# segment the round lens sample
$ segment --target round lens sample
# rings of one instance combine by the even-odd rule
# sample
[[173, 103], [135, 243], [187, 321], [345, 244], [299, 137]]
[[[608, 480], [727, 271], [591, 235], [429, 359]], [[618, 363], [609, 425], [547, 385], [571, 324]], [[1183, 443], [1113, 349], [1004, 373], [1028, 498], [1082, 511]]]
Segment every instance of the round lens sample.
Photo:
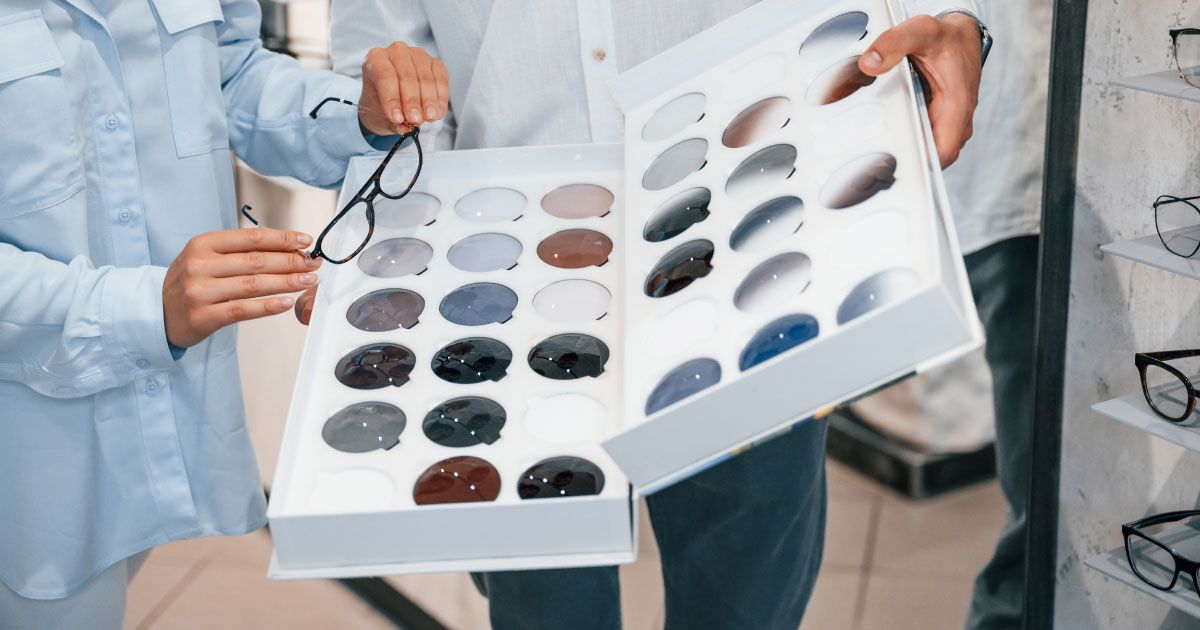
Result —
[[803, 63], [821, 63], [837, 56], [846, 54], [851, 46], [866, 37], [869, 17], [865, 13], [856, 11], [840, 15], [827, 21], [812, 32], [799, 49], [799, 57]]
[[438, 377], [448, 382], [460, 384], [474, 384], [486, 381], [498, 381], [505, 377], [512, 360], [512, 352], [505, 344], [497, 340], [479, 337], [461, 339], [445, 346], [435, 354], [430, 367]]
[[819, 333], [819, 324], [815, 318], [806, 314], [793, 314], [775, 320], [763, 327], [751, 339], [740, 356], [739, 367], [743, 372], [817, 337]]
[[690, 174], [699, 170], [706, 164], [706, 159], [708, 144], [706, 140], [698, 138], [693, 138], [681, 142], [669, 148], [657, 157], [644, 173], [642, 180], [643, 187], [649, 190], [659, 190], [667, 188], [681, 181]]
[[369, 390], [391, 386], [400, 387], [409, 381], [409, 377], [415, 366], [415, 355], [406, 347], [393, 344], [371, 344], [359, 348], [348, 354], [339, 361], [335, 369], [335, 375], [338, 381], [351, 388]]
[[395, 278], [424, 272], [433, 256], [433, 249], [426, 242], [412, 238], [393, 238], [373, 244], [357, 257], [359, 268], [368, 275], [381, 278]]
[[858, 66], [858, 57], [851, 57], [838, 62], [821, 72], [810, 85], [806, 94], [807, 101], [813, 105], [826, 105], [838, 102], [850, 96], [863, 88], [871, 85], [875, 82], [875, 78], [861, 72]]
[[576, 322], [597, 320], [606, 315], [611, 301], [611, 294], [604, 286], [592, 281], [579, 279], [570, 279], [553, 283], [542, 289], [534, 296], [533, 303], [534, 310], [548, 320], [558, 322]]
[[644, 126], [641, 135], [643, 140], [649, 142], [657, 142], [668, 138], [697, 122], [703, 117], [706, 104], [706, 97], [700, 93], [689, 93], [676, 98], [661, 107], [647, 122]]
[[802, 200], [794, 196], [775, 198], [759, 206], [746, 215], [730, 235], [730, 247], [739, 252], [750, 252], [774, 245], [790, 235], [795, 233], [802, 227], [804, 220], [804, 204]]
[[463, 397], [450, 400], [439, 405], [428, 413], [423, 422], [423, 431], [430, 440], [442, 446], [456, 448], [495, 443], [500, 437], [500, 433], [506, 422], [506, 413], [500, 405], [492, 400], [480, 397]]
[[772, 257], [755, 268], [745, 279], [735, 292], [734, 303], [739, 310], [750, 312], [760, 312], [770, 310], [798, 295], [805, 291], [812, 282], [812, 265], [810, 257], [802, 253], [790, 252]]
[[394, 229], [415, 227], [429, 224], [434, 221], [441, 205], [441, 201], [432, 195], [416, 192], [411, 192], [397, 201], [382, 196], [378, 197], [373, 201], [376, 215], [376, 227]]
[[458, 200], [455, 205], [455, 213], [464, 220], [475, 223], [488, 223], [510, 221], [517, 219], [523, 215], [527, 201], [526, 197], [518, 191], [506, 188], [486, 188], [471, 192]]
[[773, 132], [783, 128], [791, 121], [791, 101], [785, 97], [778, 96], [762, 100], [750, 106], [737, 115], [728, 125], [722, 136], [722, 142], [726, 147], [735, 148], [744, 147], [766, 138]]
[[907, 297], [916, 291], [920, 285], [920, 278], [912, 269], [898, 268], [878, 273], [865, 279], [853, 288], [838, 308], [837, 319], [839, 325], [847, 323], [866, 314]]
[[645, 283], [644, 291], [647, 296], [657, 298], [672, 295], [682, 290], [698, 279], [707, 276], [712, 270], [711, 262], [715, 251], [714, 244], [706, 240], [696, 240], [684, 244], [672, 250], [661, 259], [652, 270]]
[[535, 345], [528, 357], [529, 366], [539, 375], [555, 380], [573, 380], [585, 377], [598, 377], [603, 373], [610, 354], [608, 347], [600, 340], [589, 335], [576, 333], [567, 333], [550, 337]]
[[447, 253], [448, 261], [455, 267], [464, 271], [480, 273], [510, 269], [515, 267], [523, 249], [521, 242], [512, 236], [498, 233], [485, 233], [467, 237], [454, 244]]
[[568, 496], [580, 496], [597, 495], [603, 490], [605, 478], [601, 469], [590, 461], [577, 457], [563, 456], [545, 459], [531, 467], [523, 473], [518, 485], [518, 494], [523, 499], [538, 499]]
[[729, 100], [739, 100], [750, 96], [768, 87], [777, 85], [782, 78], [787, 66], [787, 59], [781, 54], [772, 54], [749, 62], [729, 74], [725, 81], [723, 92], [723, 97]]
[[558, 232], [547, 237], [538, 245], [537, 252], [540, 259], [551, 266], [564, 269], [578, 269], [593, 266], [599, 267], [607, 263], [613, 248], [613, 241], [605, 234], [589, 229], [570, 229]]
[[713, 359], [701, 358], [686, 362], [665, 375], [649, 396], [645, 409], [646, 415], [651, 415], [675, 403], [693, 395], [719, 382], [721, 377], [721, 369], [719, 363]]
[[1145, 367], [1144, 377], [1149, 395], [1148, 400], [1153, 407], [1163, 415], [1177, 421], [1186, 421], [1189, 411], [1190, 398], [1186, 383], [1174, 373], [1155, 364], [1150, 364]]
[[584, 219], [594, 217], [603, 217], [610, 213], [615, 199], [613, 193], [604, 187], [592, 184], [572, 184], [559, 187], [544, 196], [541, 202], [542, 209], [549, 215], [570, 220]]
[[379, 449], [388, 450], [398, 444], [399, 438], [406, 425], [406, 416], [400, 409], [390, 404], [378, 402], [365, 402], [351, 405], [338, 412], [328, 419], [322, 430], [322, 437], [327, 444], [337, 450], [349, 453], [364, 453]]
[[767, 147], [756, 152], [744, 160], [729, 177], [726, 184], [726, 192], [732, 196], [753, 195], [766, 191], [792, 176], [795, 171], [795, 163], [798, 153], [794, 146], [781, 144]]
[[459, 456], [445, 459], [430, 467], [420, 475], [414, 487], [413, 496], [415, 503], [419, 505], [494, 501], [499, 494], [502, 481], [498, 472], [489, 462], [477, 457], [467, 456]]
[[385, 332], [401, 328], [408, 329], [416, 325], [425, 305], [424, 299], [418, 294], [412, 291], [401, 289], [385, 289], [372, 292], [356, 300], [349, 308], [346, 315], [347, 321], [356, 328], [370, 332]]
[[884, 153], [872, 153], [854, 159], [840, 167], [832, 174], [822, 188], [820, 198], [822, 205], [834, 210], [847, 208], [864, 202], [894, 185], [897, 160], [892, 155]]
[[530, 400], [524, 421], [526, 430], [537, 439], [557, 444], [596, 441], [603, 436], [607, 420], [607, 411], [603, 404], [591, 397], [580, 394], [568, 393]]
[[466, 326], [480, 326], [495, 323], [505, 323], [510, 319], [518, 301], [517, 295], [510, 289], [504, 286], [492, 283], [475, 283], [460, 288], [447, 295], [440, 304], [439, 311], [445, 319], [453, 323]]
[[663, 204], [645, 224], [643, 236], [646, 241], [657, 242], [668, 240], [682, 233], [692, 226], [708, 218], [711, 193], [707, 188], [698, 187], [686, 190], [677, 194]]

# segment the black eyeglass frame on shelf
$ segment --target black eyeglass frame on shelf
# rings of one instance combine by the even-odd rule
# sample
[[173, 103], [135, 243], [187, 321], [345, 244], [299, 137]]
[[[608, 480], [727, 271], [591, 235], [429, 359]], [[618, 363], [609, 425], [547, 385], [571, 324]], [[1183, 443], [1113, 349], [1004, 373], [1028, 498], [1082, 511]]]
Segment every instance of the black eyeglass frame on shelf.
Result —
[[1200, 208], [1191, 202], [1200, 200], [1200, 196], [1184, 197], [1183, 198], [1171, 195], [1160, 195], [1154, 202], [1153, 207], [1155, 214], [1155, 219], [1156, 231], [1164, 247], [1171, 253], [1184, 258], [1190, 258], [1196, 255], [1200, 250], [1200, 240], [1197, 240], [1197, 246], [1192, 249], [1190, 253], [1184, 253], [1171, 248], [1163, 234], [1159, 220], [1159, 209], [1163, 206], [1175, 203], [1182, 203], [1192, 208], [1197, 214], [1197, 225], [1200, 225]]
[[1180, 78], [1193, 87], [1200, 88], [1200, 84], [1194, 83], [1188, 77], [1179, 59], [1179, 38], [1182, 36], [1196, 36], [1200, 37], [1200, 28], [1181, 28], [1168, 30], [1172, 41], [1172, 46], [1173, 58]]
[[[1200, 356], [1200, 349], [1190, 350], [1166, 351], [1135, 354], [1135, 365], [1138, 370], [1144, 396], [1149, 406], [1154, 413], [1165, 420], [1174, 423], [1181, 423], [1185, 421], [1195, 412], [1197, 405], [1197, 397], [1196, 390], [1191, 380], [1179, 370], [1170, 365], [1166, 361], [1192, 358]], [[1167, 371], [1175, 376], [1185, 385], [1188, 397], [1185, 413], [1177, 417], [1170, 416], [1158, 409], [1153, 402], [1147, 378], [1147, 369], [1151, 365]]]
[[[1185, 573], [1191, 577], [1198, 597], [1200, 597], [1200, 563], [1180, 555], [1167, 545], [1142, 530], [1148, 527], [1180, 521], [1188, 518], [1200, 516], [1200, 510], [1187, 510], [1164, 513], [1147, 517], [1122, 525], [1122, 531], [1127, 557], [1131, 570], [1146, 584], [1160, 591], [1171, 591], [1177, 583], [1180, 573]], [[1133, 557], [1131, 539], [1135, 536], [1167, 552], [1174, 560], [1174, 572], [1170, 584], [1164, 587], [1156, 584], [1139, 571]]]

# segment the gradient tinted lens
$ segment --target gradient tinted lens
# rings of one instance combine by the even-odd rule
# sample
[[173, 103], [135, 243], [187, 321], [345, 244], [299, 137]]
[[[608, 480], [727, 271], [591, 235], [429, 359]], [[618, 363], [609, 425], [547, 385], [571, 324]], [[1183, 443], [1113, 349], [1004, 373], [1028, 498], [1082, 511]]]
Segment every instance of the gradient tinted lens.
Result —
[[511, 269], [515, 267], [523, 250], [521, 242], [512, 236], [496, 233], [485, 233], [471, 236], [461, 240], [451, 247], [447, 254], [448, 261], [459, 270], [479, 273]]
[[543, 209], [552, 216], [565, 219], [581, 219], [606, 216], [610, 212], [615, 198], [612, 192], [603, 187], [592, 184], [572, 184], [559, 187], [543, 197], [541, 204]]
[[907, 297], [916, 291], [920, 285], [920, 277], [911, 269], [891, 269], [871, 276], [860, 282], [847, 296], [839, 307], [837, 313], [838, 324], [843, 324]]
[[360, 269], [370, 276], [382, 278], [395, 278], [424, 272], [433, 256], [433, 250], [428, 244], [417, 239], [407, 238], [396, 238], [382, 241], [369, 246], [357, 259]]
[[585, 334], [569, 333], [550, 337], [539, 343], [531, 350], [528, 359], [531, 368], [537, 373], [545, 377], [556, 380], [572, 380], [585, 377], [596, 377], [603, 373], [610, 354], [608, 347], [600, 340]]
[[859, 204], [871, 198], [880, 192], [891, 188], [895, 182], [896, 159], [888, 153], [874, 153], [854, 159], [834, 172], [823, 187], [821, 193], [821, 203], [830, 209], [842, 209]]
[[726, 146], [732, 148], [744, 147], [759, 141], [787, 125], [790, 120], [791, 101], [785, 97], [772, 97], [751, 105], [736, 116], [729, 124], [722, 136], [722, 143]]
[[740, 370], [744, 371], [817, 337], [819, 333], [819, 324], [814, 317], [804, 314], [796, 314], [783, 317], [768, 324], [755, 334], [742, 352], [739, 363]]
[[825, 70], [811, 83], [806, 95], [808, 102], [814, 105], [827, 105], [843, 100], [861, 89], [874, 83], [875, 78], [861, 72], [858, 66], [858, 57], [851, 57], [838, 62]]
[[380, 196], [374, 200], [377, 228], [389, 228], [394, 229], [415, 227], [429, 224], [434, 221], [441, 205], [440, 200], [432, 195], [416, 192], [411, 192], [405, 197], [395, 200]]
[[500, 433], [506, 422], [506, 413], [500, 405], [492, 400], [480, 397], [462, 397], [447, 401], [431, 410], [426, 416], [423, 422], [423, 431], [430, 440], [442, 446], [451, 447], [466, 447], [481, 444], [491, 444], [500, 438]]
[[759, 194], [790, 178], [795, 171], [795, 163], [798, 153], [793, 146], [780, 144], [761, 149], [744, 160], [730, 176], [726, 185], [726, 192], [731, 195], [738, 196]]
[[606, 264], [613, 249], [613, 241], [603, 233], [588, 229], [570, 229], [558, 232], [545, 238], [538, 246], [537, 251], [539, 258], [551, 266], [566, 269], [576, 269], [594, 266], [598, 267]]
[[650, 415], [677, 402], [693, 395], [719, 382], [721, 377], [721, 369], [719, 363], [712, 359], [702, 358], [688, 361], [668, 373], [653, 390], [647, 401], [645, 409], [646, 415]]
[[535, 311], [546, 319], [557, 322], [577, 322], [598, 320], [607, 314], [607, 310], [611, 302], [611, 293], [602, 285], [588, 280], [570, 279], [553, 283], [539, 291], [533, 298], [533, 306]]
[[689, 93], [676, 98], [664, 105], [647, 121], [642, 131], [642, 139], [648, 142], [656, 142], [667, 139], [703, 118], [707, 98], [702, 93]]
[[350, 453], [363, 453], [379, 449], [388, 450], [398, 444], [399, 438], [406, 425], [406, 416], [400, 409], [390, 404], [378, 402], [367, 402], [352, 405], [338, 412], [328, 419], [322, 430], [322, 436], [326, 443], [337, 450]]
[[850, 46], [864, 38], [867, 34], [868, 16], [861, 12], [851, 12], [830, 19], [815, 30], [800, 47], [799, 55], [802, 62], [824, 62], [839, 55], [846, 54]]
[[681, 234], [694, 224], [704, 221], [709, 215], [709, 205], [711, 201], [711, 192], [706, 188], [692, 188], [674, 196], [660, 207], [645, 225], [643, 233], [644, 239], [650, 242], [661, 242]]
[[408, 348], [393, 344], [373, 344], [358, 348], [341, 359], [336, 366], [335, 375], [340, 382], [354, 389], [377, 389], [389, 386], [399, 387], [406, 383], [415, 365], [415, 356]]
[[455, 205], [455, 213], [462, 219], [476, 223], [487, 223], [511, 221], [522, 216], [527, 202], [526, 197], [518, 191], [506, 188], [487, 188], [474, 191], [459, 199]]
[[563, 456], [546, 459], [536, 464], [524, 472], [518, 485], [518, 494], [523, 499], [537, 499], [570, 496], [584, 496], [600, 494], [604, 486], [604, 475], [600, 468], [591, 462], [578, 457]]
[[401, 289], [386, 289], [367, 294], [354, 302], [348, 310], [346, 316], [349, 323], [358, 329], [370, 332], [384, 332], [402, 328], [409, 329], [417, 324], [426, 303], [418, 293]]
[[510, 289], [501, 285], [490, 283], [476, 283], [459, 288], [445, 297], [440, 305], [439, 310], [443, 317], [453, 323], [466, 326], [479, 326], [494, 323], [504, 323], [510, 319], [517, 303], [517, 295]]
[[415, 484], [413, 498], [417, 505], [494, 501], [498, 495], [501, 485], [501, 478], [495, 467], [481, 458], [468, 456], [450, 457], [435, 464], [422, 473]]
[[708, 240], [696, 240], [681, 245], [664, 256], [652, 270], [646, 281], [644, 289], [646, 295], [652, 297], [664, 297], [676, 293], [685, 288], [698, 279], [707, 276], [712, 270], [711, 262], [714, 254], [714, 245]]
[[805, 291], [811, 283], [812, 273], [811, 259], [803, 253], [788, 252], [774, 257], [762, 263], [751, 272], [737, 289], [734, 298], [735, 306], [741, 310], [749, 312], [760, 312], [772, 309]]
[[647, 169], [642, 178], [643, 187], [649, 190], [661, 190], [676, 184], [692, 173], [701, 169], [706, 163], [706, 157], [708, 144], [706, 140], [697, 138], [692, 138], [679, 143], [669, 148], [660, 155], [654, 161]]
[[462, 384], [474, 384], [486, 381], [498, 381], [505, 377], [512, 360], [511, 350], [503, 343], [493, 339], [477, 337], [458, 340], [444, 347], [435, 354], [431, 366], [436, 376], [448, 382]]
[[752, 211], [742, 220], [731, 234], [730, 245], [735, 251], [744, 252], [771, 246], [799, 230], [804, 220], [804, 203], [799, 198], [789, 196], [771, 200], [761, 205]]

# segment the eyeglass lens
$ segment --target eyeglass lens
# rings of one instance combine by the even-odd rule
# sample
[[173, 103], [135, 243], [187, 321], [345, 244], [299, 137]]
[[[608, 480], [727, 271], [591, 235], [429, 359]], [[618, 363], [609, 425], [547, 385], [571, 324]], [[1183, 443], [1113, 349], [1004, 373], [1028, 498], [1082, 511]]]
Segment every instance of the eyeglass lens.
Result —
[[711, 262], [715, 251], [714, 245], [708, 240], [696, 240], [684, 244], [666, 254], [655, 266], [646, 280], [644, 290], [648, 297], [666, 297], [682, 290], [698, 279], [707, 276], [712, 270]]
[[530, 367], [538, 374], [554, 380], [572, 380], [585, 377], [596, 377], [603, 373], [610, 354], [609, 348], [599, 339], [585, 334], [569, 333], [552, 336], [537, 344], [529, 353], [528, 360]]
[[390, 404], [378, 402], [366, 402], [352, 405], [341, 410], [328, 419], [322, 430], [322, 436], [326, 443], [337, 450], [350, 453], [363, 453], [379, 449], [388, 450], [398, 444], [399, 438], [406, 425], [406, 416], [400, 409]]
[[1180, 378], [1178, 374], [1159, 365], [1151, 363], [1144, 366], [1142, 370], [1142, 379], [1143, 389], [1147, 399], [1155, 411], [1165, 418], [1176, 421], [1186, 420], [1191, 410], [1191, 398], [1187, 383]]
[[481, 444], [492, 444], [500, 438], [500, 432], [506, 422], [506, 413], [500, 405], [492, 400], [480, 397], [463, 397], [450, 400], [435, 407], [425, 416], [423, 423], [423, 431], [430, 440], [440, 445], [448, 447], [466, 447]]
[[545, 459], [531, 467], [522, 474], [518, 487], [518, 494], [523, 499], [538, 499], [568, 496], [582, 496], [599, 494], [604, 486], [605, 477], [600, 468], [588, 460], [577, 457], [564, 456]]
[[458, 456], [443, 460], [428, 468], [418, 479], [414, 487], [413, 495], [415, 503], [421, 505], [489, 501], [495, 500], [499, 493], [501, 485], [500, 475], [494, 466], [482, 458], [467, 456]]
[[438, 377], [448, 382], [462, 384], [474, 384], [486, 381], [498, 381], [506, 376], [506, 371], [512, 360], [512, 352], [504, 343], [493, 339], [477, 337], [458, 340], [444, 347], [436, 353], [432, 361], [432, 369]]
[[424, 299], [415, 292], [402, 289], [384, 289], [367, 294], [357, 300], [349, 307], [346, 316], [349, 323], [360, 330], [371, 332], [385, 332], [401, 328], [408, 329], [416, 325], [425, 305]]
[[415, 356], [408, 348], [393, 344], [372, 344], [358, 348], [341, 359], [336, 366], [335, 375], [338, 380], [349, 387], [356, 389], [377, 389], [389, 386], [399, 387], [408, 382], [411, 373], [415, 366]]

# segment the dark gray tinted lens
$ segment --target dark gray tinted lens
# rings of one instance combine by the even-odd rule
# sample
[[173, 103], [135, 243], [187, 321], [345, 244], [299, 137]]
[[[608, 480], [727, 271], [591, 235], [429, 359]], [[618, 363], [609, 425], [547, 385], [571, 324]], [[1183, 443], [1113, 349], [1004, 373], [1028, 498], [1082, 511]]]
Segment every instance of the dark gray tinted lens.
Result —
[[867, 35], [868, 16], [861, 12], [852, 12], [837, 16], [827, 21], [815, 30], [803, 43], [799, 51], [800, 59], [806, 63], [816, 62], [821, 63], [848, 53], [851, 46]]
[[370, 276], [382, 278], [392, 278], [421, 273], [425, 271], [433, 255], [433, 250], [428, 244], [417, 239], [407, 238], [396, 238], [382, 241], [369, 246], [357, 259], [360, 269]]
[[377, 389], [389, 386], [399, 387], [406, 383], [415, 365], [415, 356], [408, 348], [393, 344], [373, 344], [358, 348], [341, 359], [335, 369], [335, 377], [345, 385], [357, 389]]
[[757, 249], [771, 246], [799, 230], [804, 220], [804, 204], [799, 198], [790, 196], [771, 200], [761, 205], [752, 211], [740, 222], [731, 235], [730, 240], [731, 248], [739, 252], [748, 252]]
[[668, 373], [653, 390], [647, 401], [645, 409], [646, 415], [650, 415], [675, 403], [718, 383], [721, 377], [721, 369], [719, 363], [712, 359], [702, 358], [688, 361]]
[[400, 409], [390, 404], [378, 402], [367, 402], [354, 404], [334, 414], [325, 424], [322, 431], [322, 436], [326, 443], [340, 451], [352, 453], [369, 452], [378, 449], [388, 450], [396, 445], [406, 425], [406, 416]]
[[464, 271], [480, 273], [510, 269], [516, 265], [523, 250], [521, 242], [512, 236], [496, 233], [488, 233], [474, 235], [461, 240], [451, 247], [447, 255], [449, 262], [455, 267]]
[[505, 377], [512, 360], [511, 350], [502, 342], [487, 338], [466, 338], [454, 342], [444, 347], [434, 356], [431, 367], [438, 377], [448, 382], [462, 384], [473, 384], [485, 381], [498, 381]]
[[462, 397], [445, 402], [431, 410], [426, 416], [423, 423], [423, 431], [430, 440], [442, 446], [459, 448], [483, 444], [491, 444], [498, 440], [502, 429], [506, 422], [506, 413], [499, 404], [489, 399], [478, 397]]
[[892, 155], [884, 153], [874, 153], [854, 159], [833, 173], [823, 187], [821, 193], [821, 203], [830, 209], [844, 209], [865, 202], [880, 192], [891, 188], [894, 184], [897, 161]]
[[664, 256], [652, 270], [645, 283], [644, 290], [646, 295], [652, 297], [664, 297], [676, 293], [685, 288], [698, 279], [707, 276], [712, 270], [711, 263], [715, 249], [712, 243], [706, 240], [696, 240], [681, 245]]
[[494, 323], [504, 323], [510, 319], [517, 304], [517, 295], [510, 289], [501, 285], [490, 283], [476, 283], [459, 288], [445, 297], [440, 305], [439, 310], [443, 317], [453, 323], [466, 326], [479, 326]]
[[425, 304], [423, 298], [417, 293], [401, 289], [386, 289], [367, 294], [354, 302], [348, 310], [346, 316], [349, 323], [358, 329], [370, 332], [383, 332], [403, 328], [408, 329], [417, 324]]
[[861, 89], [874, 83], [875, 78], [861, 72], [858, 66], [858, 57], [851, 57], [836, 63], [821, 73], [810, 85], [805, 96], [809, 103], [815, 105], [827, 105], [843, 100]]
[[537, 373], [545, 377], [556, 380], [572, 380], [585, 377], [596, 377], [603, 373], [610, 354], [608, 347], [597, 338], [583, 334], [568, 333], [550, 337], [535, 345], [528, 357], [529, 366]]
[[679, 143], [664, 151], [647, 169], [642, 178], [643, 187], [649, 190], [659, 190], [667, 188], [679, 182], [692, 173], [698, 171], [705, 165], [708, 144], [706, 140], [697, 138], [692, 138]]
[[711, 192], [706, 188], [692, 188], [674, 196], [660, 207], [645, 225], [643, 235], [646, 241], [661, 242], [681, 234], [694, 224], [704, 221], [709, 215], [709, 205], [711, 201]]
[[804, 314], [795, 314], [780, 318], [766, 325], [752, 338], [743, 351], [740, 358], [739, 367], [743, 371], [786, 352], [791, 349], [817, 337], [819, 333], [819, 323], [814, 317]]
[[565, 456], [549, 458], [536, 464], [524, 472], [518, 484], [518, 494], [523, 499], [537, 499], [570, 496], [584, 496], [600, 494], [604, 486], [605, 477], [600, 468], [591, 462], [582, 458]]
[[794, 146], [780, 144], [761, 149], [744, 160], [729, 177], [726, 186], [726, 192], [733, 196], [746, 196], [759, 194], [768, 190], [791, 177], [795, 170], [795, 162], [798, 154]]
[[762, 263], [751, 272], [737, 289], [734, 298], [735, 305], [738, 309], [749, 312], [760, 312], [772, 309], [805, 291], [812, 281], [812, 268], [811, 259], [805, 254], [793, 252], [778, 255]]
[[862, 281], [848, 294], [839, 307], [837, 314], [838, 324], [844, 324], [873, 311], [903, 299], [915, 292], [920, 285], [920, 277], [911, 269], [891, 269], [869, 277]]

